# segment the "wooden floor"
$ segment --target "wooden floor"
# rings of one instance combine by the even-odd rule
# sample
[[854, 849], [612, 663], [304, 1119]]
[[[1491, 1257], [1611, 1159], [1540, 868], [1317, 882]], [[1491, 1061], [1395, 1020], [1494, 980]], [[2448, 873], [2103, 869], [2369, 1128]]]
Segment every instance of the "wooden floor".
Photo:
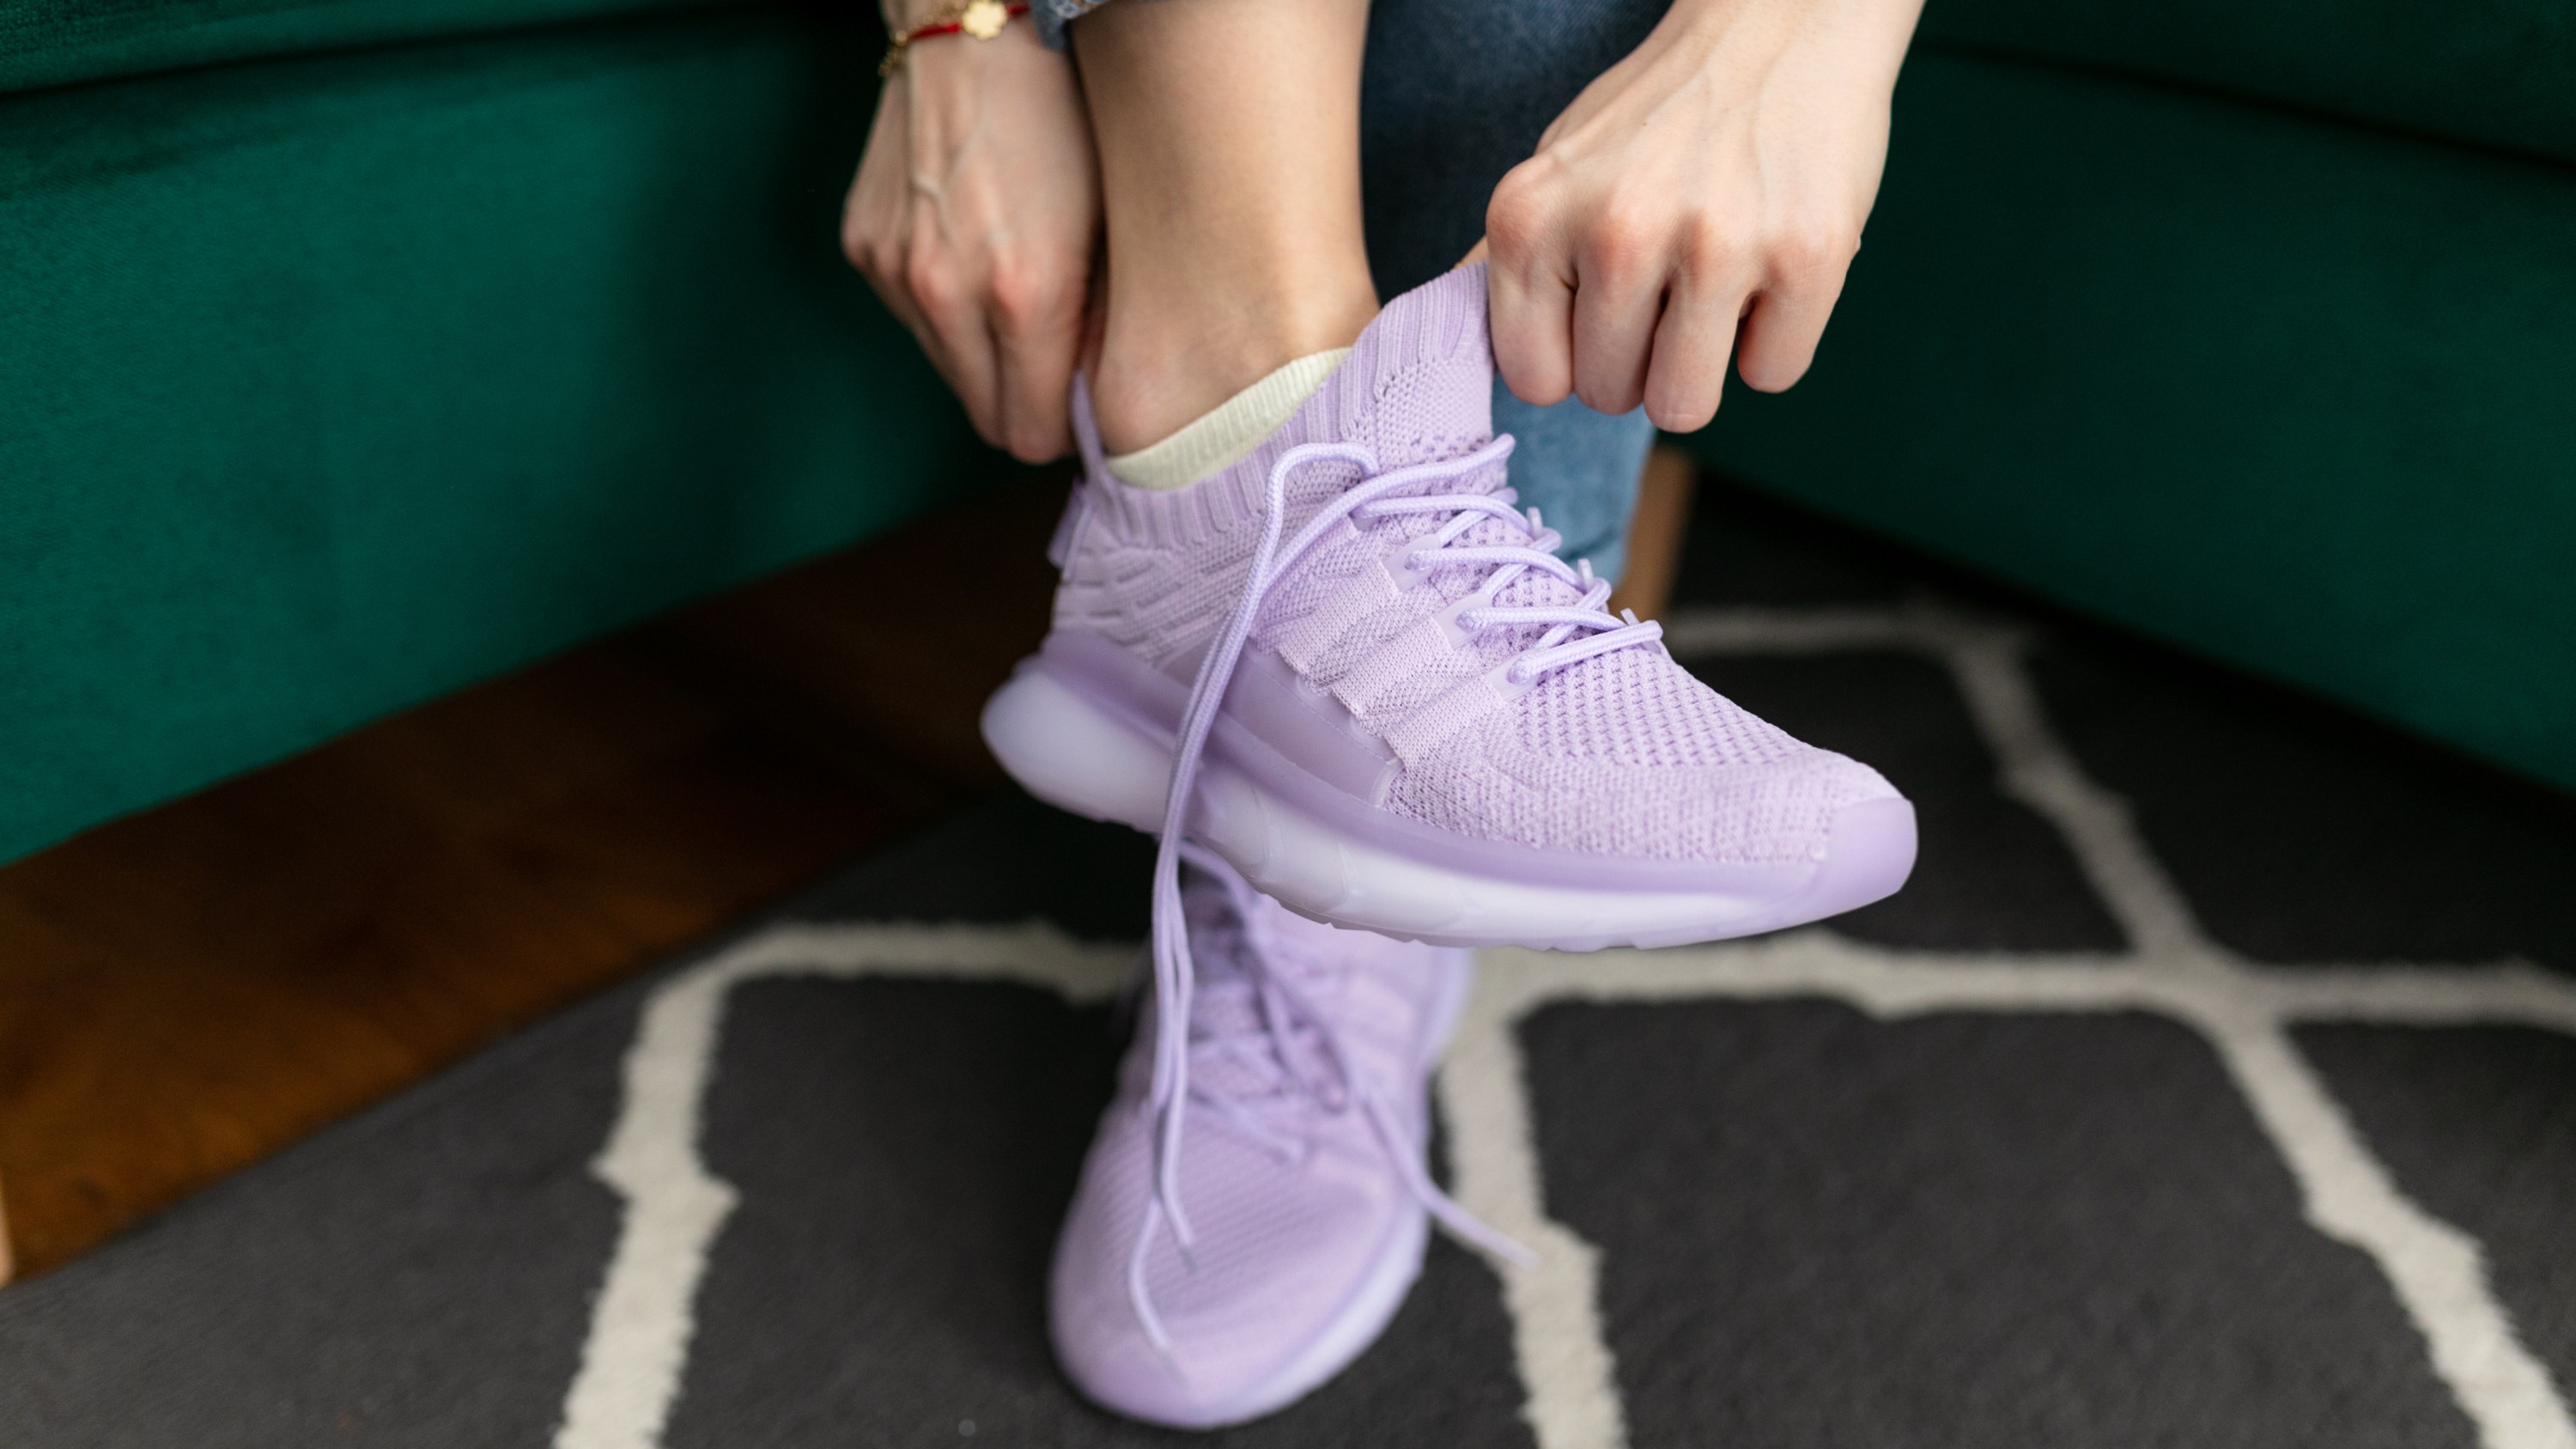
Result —
[[42, 1272], [145, 1213], [703, 935], [999, 782], [973, 730], [980, 700], [1042, 633], [1051, 575], [1041, 555], [1063, 494], [1061, 483], [1016, 487], [818, 563], [378, 723], [318, 749], [0, 868], [0, 1184], [17, 1271]]
[[[375, 724], [309, 752], [0, 869], [0, 1280], [53, 1267], [138, 1218], [712, 931], [1001, 782], [974, 729], [980, 702], [1042, 634], [1052, 575], [1041, 556], [1064, 491], [1062, 481], [1015, 484], [854, 549]], [[1691, 474], [1676, 454], [1652, 463], [1625, 601], [1653, 614], [1669, 581]]]

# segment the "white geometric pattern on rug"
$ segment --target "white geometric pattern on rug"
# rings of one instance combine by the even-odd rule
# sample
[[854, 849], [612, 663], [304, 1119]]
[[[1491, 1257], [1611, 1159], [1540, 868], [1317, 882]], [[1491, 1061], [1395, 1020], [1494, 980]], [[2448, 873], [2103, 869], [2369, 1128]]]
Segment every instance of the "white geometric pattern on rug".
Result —
[[[2290, 1026], [2324, 1022], [2521, 1025], [2576, 1035], [2576, 986], [2525, 963], [2268, 968], [2245, 961], [2208, 937], [2134, 826], [2125, 802], [2088, 780], [2050, 727], [2024, 665], [2029, 632], [2012, 622], [1921, 599], [1900, 607], [1685, 610], [1665, 625], [1676, 657], [1906, 649], [1946, 665], [1999, 766], [2001, 788], [2059, 830], [2130, 944], [2120, 953], [1964, 953], [1880, 948], [1814, 928], [1752, 941], [1656, 951], [1480, 952], [1478, 985], [1437, 1080], [1459, 1200], [1474, 1214], [1541, 1250], [1537, 1269], [1501, 1272], [1529, 1423], [1541, 1449], [1625, 1449], [1625, 1418], [1596, 1303], [1598, 1249], [1545, 1216], [1517, 1025], [1549, 1002], [1800, 997], [1834, 999], [1881, 1019], [1927, 1012], [2157, 1013], [2206, 1038], [2299, 1186], [2310, 1226], [2369, 1255], [2424, 1339], [2430, 1364], [2490, 1449], [2576, 1449], [2568, 1400], [2522, 1343], [2492, 1289], [2479, 1243], [2406, 1199], [2289, 1038]], [[555, 1440], [557, 1449], [656, 1449], [686, 1366], [707, 1255], [736, 1197], [698, 1155], [701, 1116], [731, 988], [757, 978], [894, 976], [1009, 981], [1049, 988], [1076, 1002], [1108, 999], [1133, 977], [1135, 947], [1077, 942], [1048, 924], [1006, 928], [910, 924], [786, 925], [761, 932], [663, 983], [648, 1000], [624, 1064], [621, 1113], [593, 1172], [624, 1199], [624, 1219]]]

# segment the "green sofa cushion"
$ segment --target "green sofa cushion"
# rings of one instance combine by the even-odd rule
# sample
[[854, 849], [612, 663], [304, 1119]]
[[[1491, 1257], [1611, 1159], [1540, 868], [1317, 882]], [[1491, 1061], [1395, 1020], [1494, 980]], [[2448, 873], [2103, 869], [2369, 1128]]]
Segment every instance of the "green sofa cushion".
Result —
[[874, 88], [869, 42], [784, 12], [745, 10], [309, 57], [0, 97], [0, 690], [0, 859], [306, 746], [374, 717], [885, 526], [939, 494], [973, 441], [934, 377], [836, 253], [834, 220]]
[[722, 0], [176, 0], [25, 0], [0, 7], [0, 93], [229, 61], [598, 19], [628, 13], [711, 7]]
[[1844, 300], [1809, 379], [1778, 398], [1734, 392], [1698, 445], [1731, 471], [2164, 637], [2293, 681], [2569, 787], [2576, 780], [2576, 404], [2576, 171], [2176, 92], [1967, 57], [1918, 52], [1902, 80], [1886, 186]]
[[2333, 115], [2565, 159], [2576, 159], [2576, 2], [2555, 0], [2156, 0], [1936, 0], [1926, 9], [1922, 34], [1937, 43], [2099, 68], [2323, 110]]

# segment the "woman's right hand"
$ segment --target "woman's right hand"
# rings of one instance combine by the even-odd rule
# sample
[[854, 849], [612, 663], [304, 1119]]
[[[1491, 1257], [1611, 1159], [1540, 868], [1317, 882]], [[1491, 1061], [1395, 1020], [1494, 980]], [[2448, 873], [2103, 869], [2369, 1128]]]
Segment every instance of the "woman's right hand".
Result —
[[1072, 450], [1068, 394], [1082, 347], [1100, 214], [1097, 160], [1070, 58], [1045, 49], [1031, 23], [1015, 20], [991, 41], [945, 35], [914, 44], [885, 87], [844, 212], [843, 249], [920, 343], [961, 400], [983, 439], [1026, 462], [1043, 462]]

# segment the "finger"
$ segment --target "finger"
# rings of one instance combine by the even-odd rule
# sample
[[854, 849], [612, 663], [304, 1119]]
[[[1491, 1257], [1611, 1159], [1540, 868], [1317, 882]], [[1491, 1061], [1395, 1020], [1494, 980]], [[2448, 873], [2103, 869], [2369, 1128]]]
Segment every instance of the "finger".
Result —
[[1498, 369], [1512, 392], [1524, 402], [1545, 407], [1562, 401], [1573, 392], [1572, 325], [1576, 283], [1570, 257], [1555, 245], [1548, 206], [1525, 170], [1515, 170], [1497, 189], [1487, 217], [1489, 324]]
[[898, 241], [876, 240], [869, 243], [869, 262], [862, 267], [862, 273], [885, 306], [909, 332], [938, 373], [954, 388], [953, 369], [941, 336], [915, 301], [909, 282], [910, 270], [906, 248]]
[[899, 244], [870, 237], [857, 241], [860, 273], [884, 305], [928, 351], [935, 351], [935, 339], [903, 283], [902, 251]]
[[933, 319], [933, 328], [939, 339], [940, 370], [966, 411], [980, 438], [995, 449], [1005, 446], [1000, 414], [996, 354], [990, 335], [973, 316], [962, 318], [952, 315], [943, 320]]
[[996, 297], [994, 334], [1000, 431], [1005, 449], [1022, 462], [1040, 463], [1062, 456], [1072, 448], [1069, 409], [1071, 380], [1083, 339], [1083, 290], [1068, 284], [1024, 308], [1005, 292]]
[[905, 280], [904, 249], [899, 240], [877, 236], [865, 236], [855, 243], [860, 256], [859, 270], [884, 306], [909, 332], [944, 379], [950, 370], [939, 338], [913, 299]]
[[1744, 323], [1738, 349], [1738, 369], [1746, 384], [1763, 392], [1779, 392], [1796, 383], [1808, 370], [1847, 273], [1848, 257], [1795, 268], [1758, 295]]
[[1661, 430], [1686, 433], [1708, 425], [1720, 405], [1725, 374], [1745, 302], [1744, 286], [1682, 269], [1676, 272], [1655, 336], [1642, 398], [1649, 418]]
[[1536, 275], [1506, 273], [1498, 269], [1489, 274], [1489, 316], [1497, 367], [1512, 392], [1523, 401], [1541, 407], [1563, 402], [1574, 390], [1572, 327], [1575, 295], [1571, 279], [1552, 268]]
[[923, 344], [986, 443], [1001, 447], [995, 352], [984, 309], [943, 247], [925, 246], [917, 239], [905, 270], [905, 287], [923, 319]]
[[[909, 289], [904, 213], [899, 207], [887, 211], [874, 202], [864, 200], [855, 186], [844, 226], [844, 249], [876, 296], [943, 369], [937, 337]], [[863, 172], [859, 186], [867, 184]]]
[[1588, 407], [1608, 415], [1634, 410], [1643, 399], [1652, 342], [1662, 313], [1668, 278], [1667, 261], [1649, 229], [1607, 215], [1595, 222], [1579, 259], [1572, 328], [1573, 391]]
[[850, 224], [865, 212], [864, 202], [872, 198], [881, 199], [885, 190], [882, 175], [890, 159], [901, 157], [909, 140], [901, 108], [893, 104], [893, 88], [902, 83], [895, 78], [880, 93], [863, 142], [861, 157], [846, 195], [843, 219], [845, 244], [851, 236]]
[[907, 113], [900, 100], [906, 77], [899, 71], [882, 90], [857, 170], [846, 196], [840, 232], [845, 256], [886, 296], [895, 280], [888, 266], [902, 237], [907, 195], [905, 168], [910, 139]]

